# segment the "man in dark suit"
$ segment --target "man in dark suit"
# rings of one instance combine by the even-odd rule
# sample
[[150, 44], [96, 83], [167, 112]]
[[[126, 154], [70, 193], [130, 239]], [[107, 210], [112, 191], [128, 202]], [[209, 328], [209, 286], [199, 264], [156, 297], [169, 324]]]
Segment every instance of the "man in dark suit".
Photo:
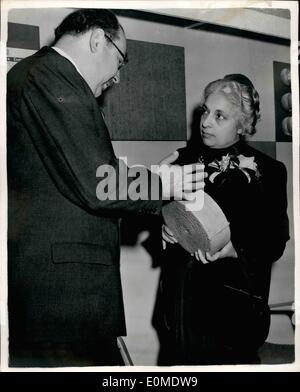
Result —
[[[128, 169], [115, 156], [109, 135], [96, 99], [109, 86], [120, 81], [120, 69], [127, 59], [125, 33], [114, 14], [107, 10], [86, 10], [71, 13], [55, 31], [54, 47], [46, 47], [15, 65], [8, 74], [7, 95], [8, 233], [8, 297], [10, 366], [68, 366], [121, 364], [115, 337], [126, 334], [119, 264], [119, 217], [126, 212], [160, 215], [164, 196], [190, 190], [194, 181], [193, 190], [203, 187], [203, 169], [182, 179], [182, 168], [176, 167], [174, 181], [170, 183], [170, 178], [163, 169], [159, 175], [148, 171], [144, 181], [149, 197], [142, 200], [131, 197], [130, 183], [135, 179], [126, 177]], [[106, 179], [109, 188], [116, 197], [103, 197], [96, 190], [100, 180], [96, 177], [97, 169], [109, 164], [116, 175], [108, 174]], [[157, 200], [150, 200], [151, 182], [159, 184]]]

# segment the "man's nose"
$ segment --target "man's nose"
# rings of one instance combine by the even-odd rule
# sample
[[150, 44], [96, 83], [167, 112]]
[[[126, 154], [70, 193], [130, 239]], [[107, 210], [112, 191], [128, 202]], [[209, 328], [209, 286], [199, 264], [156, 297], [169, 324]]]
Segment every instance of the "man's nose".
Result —
[[117, 74], [113, 77], [113, 82], [116, 84], [120, 82], [120, 73], [118, 70]]

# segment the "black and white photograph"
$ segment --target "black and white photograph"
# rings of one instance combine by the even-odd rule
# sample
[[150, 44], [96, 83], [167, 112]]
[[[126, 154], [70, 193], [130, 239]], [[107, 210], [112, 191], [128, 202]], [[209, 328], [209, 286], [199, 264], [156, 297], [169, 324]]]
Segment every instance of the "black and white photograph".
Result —
[[90, 1], [5, 1], [1, 3], [1, 111], [1, 192], [1, 372], [68, 369], [91, 371], [105, 368], [115, 372], [138, 369], [149, 371], [224, 369], [252, 371], [300, 371], [297, 359], [297, 269], [299, 265], [299, 88], [298, 3], [294, 1], [203, 1], [159, 2], [114, 2]]

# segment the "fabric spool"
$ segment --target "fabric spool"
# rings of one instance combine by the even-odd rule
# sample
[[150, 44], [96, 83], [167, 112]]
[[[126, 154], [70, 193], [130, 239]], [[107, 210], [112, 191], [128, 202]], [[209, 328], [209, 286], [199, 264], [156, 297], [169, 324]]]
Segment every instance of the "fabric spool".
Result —
[[287, 92], [289, 93], [286, 93], [282, 96], [281, 101], [282, 107], [287, 111], [291, 111], [292, 109], [291, 93]]
[[280, 74], [280, 78], [283, 83], [287, 86], [290, 86], [291, 85], [291, 81], [290, 70], [287, 68], [283, 68]]
[[220, 207], [208, 194], [204, 192], [204, 203], [202, 208], [196, 211], [191, 211], [189, 207], [190, 201], [173, 201], [165, 205], [162, 210], [162, 213], [166, 224], [172, 231], [179, 244], [190, 253], [193, 253], [200, 248], [204, 252], [210, 252], [212, 255], [225, 246], [230, 240], [230, 234], [229, 223]]
[[284, 134], [288, 136], [292, 136], [292, 117], [290, 116], [286, 117], [282, 120], [282, 127]]

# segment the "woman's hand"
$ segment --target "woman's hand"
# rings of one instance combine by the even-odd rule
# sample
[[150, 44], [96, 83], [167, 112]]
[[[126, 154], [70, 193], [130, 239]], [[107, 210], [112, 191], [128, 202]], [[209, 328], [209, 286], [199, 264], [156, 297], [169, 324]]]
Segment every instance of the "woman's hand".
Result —
[[164, 251], [166, 248], [166, 244], [167, 242], [172, 244], [177, 243], [178, 243], [177, 239], [175, 238], [173, 233], [167, 226], [163, 224], [162, 227], [162, 241]]
[[191, 255], [194, 255], [198, 261], [200, 261], [204, 264], [215, 261], [222, 258], [228, 257], [237, 258], [237, 253], [231, 241], [229, 241], [221, 250], [212, 255], [208, 252], [204, 255], [202, 251], [199, 249], [193, 254]]

